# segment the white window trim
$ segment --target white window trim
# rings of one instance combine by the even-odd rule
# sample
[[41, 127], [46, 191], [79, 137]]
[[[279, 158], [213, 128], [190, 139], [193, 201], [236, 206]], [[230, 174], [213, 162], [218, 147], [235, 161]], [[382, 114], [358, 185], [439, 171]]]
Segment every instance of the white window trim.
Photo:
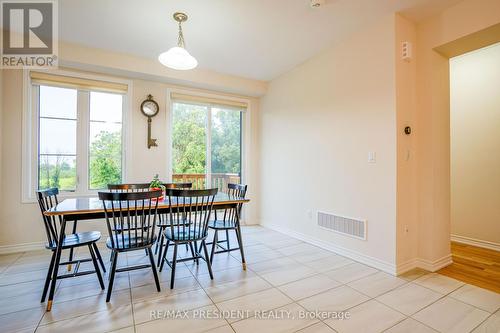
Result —
[[242, 180], [251, 187], [252, 182], [249, 162], [251, 158], [250, 154], [251, 150], [251, 113], [251, 103], [250, 99], [236, 97], [196, 91], [176, 88], [167, 88], [166, 105], [166, 121], [169, 129], [167, 137], [168, 152], [167, 156], [168, 176], [168, 181], [172, 182], [172, 169], [173, 165], [172, 156], [172, 148], [173, 116], [172, 107], [173, 101], [171, 97], [172, 94], [178, 94], [217, 99], [244, 103], [248, 106], [243, 110], [242, 125], [242, 129], [241, 175]]
[[[37, 111], [32, 107], [35, 105], [36, 97], [33, 93], [32, 85], [30, 75], [30, 70], [23, 70], [23, 100], [22, 131], [22, 176], [21, 203], [33, 203], [37, 201], [35, 194], [38, 183], [37, 160], [38, 162], [38, 128], [35, 124], [39, 121]], [[52, 70], [51, 73], [57, 75], [108, 82], [125, 84], [128, 88], [123, 102], [122, 137], [123, 152], [122, 155], [122, 180], [126, 182], [130, 166], [126, 161], [131, 149], [131, 142], [129, 133], [131, 132], [133, 82], [129, 80], [111, 77], [65, 70]], [[87, 190], [83, 191], [73, 192], [61, 192], [60, 198], [82, 197], [83, 196], [92, 197], [97, 195], [97, 191]], [[77, 166], [77, 176], [86, 176], [88, 171], [81, 173], [82, 161], [78, 161]], [[83, 144], [82, 140], [77, 137], [77, 144]]]

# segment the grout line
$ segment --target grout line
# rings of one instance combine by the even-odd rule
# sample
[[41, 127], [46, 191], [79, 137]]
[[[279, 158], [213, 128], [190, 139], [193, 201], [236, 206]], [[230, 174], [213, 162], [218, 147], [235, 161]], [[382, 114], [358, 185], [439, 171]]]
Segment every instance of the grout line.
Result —
[[[405, 279], [405, 283], [401, 285], [388, 290], [378, 296], [372, 297], [350, 286], [348, 284], [365, 278], [383, 271], [376, 269], [376, 272], [367, 275], [351, 281], [343, 283], [332, 278], [325, 274], [329, 272], [345, 268], [347, 265], [335, 268], [325, 272], [319, 272], [303, 263], [294, 259], [294, 255], [301, 255], [300, 253], [297, 253], [292, 255], [283, 255], [283, 257], [288, 258], [302, 267], [306, 267], [311, 269], [316, 272], [313, 275], [302, 277], [296, 280], [282, 284], [274, 285], [267, 280], [261, 275], [279, 271], [279, 269], [270, 271], [271, 272], [259, 273], [251, 268], [254, 263], [247, 268], [247, 270], [270, 285], [264, 289], [237, 296], [221, 301], [220, 303], [232, 300], [268, 290], [275, 289], [280, 293], [292, 300], [292, 302], [266, 311], [270, 311], [294, 304], [302, 308], [303, 308], [298, 302], [305, 299], [316, 296], [320, 294], [340, 287], [345, 286], [367, 296], [367, 300], [345, 310], [343, 311], [347, 311], [373, 300], [401, 314], [399, 310], [395, 309], [390, 306], [379, 301], [376, 298], [401, 288], [407, 287], [411, 284], [420, 287], [424, 288], [440, 295], [439, 298], [410, 315], [403, 314], [404, 318], [385, 330], [387, 330], [410, 318], [423, 325], [429, 327], [427, 324], [423, 323], [412, 317], [414, 315], [433, 305], [448, 296], [454, 300], [472, 307], [476, 309], [480, 309], [477, 306], [458, 300], [449, 295], [469, 284], [466, 283], [444, 294], [442, 294], [425, 286], [415, 282], [420, 276], [416, 279], [409, 281]], [[282, 286], [320, 275], [325, 276], [339, 283], [339, 285], [309, 296], [294, 301], [279, 288]], [[217, 304], [210, 296], [207, 291], [210, 287], [210, 285], [205, 286], [200, 283], [200, 278], [209, 274], [195, 274], [186, 263], [182, 263], [189, 273], [190, 274], [184, 278], [194, 278], [198, 285], [194, 290], [187, 290], [170, 295], [164, 295], [160, 297], [169, 297], [174, 295], [192, 291], [202, 289], [209, 299], [213, 306], [221, 311]], [[136, 330], [135, 316], [134, 311], [132, 293], [132, 276], [127, 272], [128, 276], [128, 289], [132, 314], [134, 333]], [[21, 258], [26, 258], [27, 252], [22, 252], [17, 258], [7, 265], [5, 269], [0, 273], [0, 277], [4, 276], [5, 271], [18, 263]], [[50, 323], [50, 324], [64, 320], [68, 320], [104, 311], [107, 309], [104, 309], [64, 319]], [[231, 323], [225, 318], [224, 319], [226, 323], [234, 332], [235, 330], [232, 324], [252, 318], [254, 317], [244, 318]], [[227, 282], [216, 285], [220, 287], [224, 285], [243, 281], [249, 278], [249, 276], [247, 276], [242, 279]], [[319, 321], [310, 324], [302, 329], [321, 323], [322, 323], [334, 330], [334, 328], [330, 326], [322, 320], [315, 318]], [[239, 261], [239, 252], [234, 251], [227, 254], [230, 255], [228, 256]], [[66, 302], [98, 296], [97, 294], [68, 300], [59, 303], [63, 304]], [[40, 327], [44, 317], [47, 312], [44, 312], [35, 328], [35, 332]], [[484, 320], [477, 324], [476, 328], [496, 314], [491, 312]], [[316, 247], [306, 242], [300, 242], [300, 243], [287, 246], [283, 249], [294, 247], [303, 244], [307, 244]], [[43, 282], [43, 279], [10, 284], [3, 286], [15, 285], [37, 281]], [[259, 246], [261, 245], [267, 247], [266, 244], [257, 242], [247, 246], [248, 247]], [[274, 260], [277, 258], [270, 258], [256, 263], [262, 263], [268, 261]], [[276, 251], [278, 250], [269, 248], [269, 250], [263, 248], [263, 251]], [[253, 234], [260, 232], [264, 232], [268, 229], [262, 228], [262, 231], [255, 231]], [[59, 281], [56, 290], [61, 288], [61, 281]], [[237, 266], [235, 267], [230, 267], [229, 270], [234, 270], [241, 266]], [[21, 272], [15, 274], [28, 274], [32, 271], [27, 272]], [[216, 279], [217, 272], [214, 272], [214, 282]], [[227, 268], [219, 271], [221, 273], [228, 270]], [[133, 288], [145, 286], [149, 284], [137, 286]], [[125, 289], [115, 291], [118, 292], [125, 291]], [[74, 285], [70, 287], [78, 287], [78, 284]], [[292, 264], [290, 268], [297, 267]], [[319, 258], [318, 261], [325, 259], [323, 258]], [[352, 264], [358, 262], [353, 260]], [[308, 255], [307, 253], [303, 253], [302, 255]], [[18, 310], [21, 311], [28, 310], [30, 309]], [[349, 259], [347, 257], [341, 256], [341, 257]], [[124, 307], [122, 305], [117, 308]], [[258, 250], [255, 255], [258, 255]], [[328, 252], [335, 253], [327, 250]], [[163, 281], [165, 284], [167, 281]], [[200, 263], [201, 265], [205, 263]]]

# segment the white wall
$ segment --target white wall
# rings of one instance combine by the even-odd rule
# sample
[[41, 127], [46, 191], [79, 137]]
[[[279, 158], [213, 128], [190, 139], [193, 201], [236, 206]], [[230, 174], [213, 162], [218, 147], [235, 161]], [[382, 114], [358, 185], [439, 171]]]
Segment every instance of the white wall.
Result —
[[[37, 203], [21, 203], [22, 127], [23, 99], [23, 75], [21, 70], [3, 70], [4, 83], [3, 88], [3, 97], [7, 96], [2, 102], [3, 116], [0, 129], [0, 141], [2, 154], [0, 161], [0, 178], [1, 182], [0, 193], [2, 197], [0, 204], [0, 252], [15, 250], [17, 245], [23, 245], [38, 247], [45, 236]], [[134, 79], [132, 83], [132, 116], [130, 120], [131, 130], [128, 134], [131, 143], [127, 158], [127, 182], [143, 182], [148, 181], [157, 173], [165, 180], [168, 175], [168, 164], [169, 148], [167, 144], [167, 139], [169, 132], [166, 101], [168, 88], [180, 88], [170, 84]], [[247, 156], [249, 160], [249, 169], [245, 180], [249, 186], [248, 196], [252, 200], [246, 207], [245, 223], [250, 224], [257, 223], [256, 213], [258, 205], [256, 180], [258, 176], [257, 163], [258, 159], [256, 134], [258, 122], [259, 104], [259, 99], [254, 97], [247, 97], [250, 101], [249, 147], [251, 148]], [[147, 135], [147, 121], [140, 111], [140, 103], [151, 93], [160, 106], [160, 112], [152, 121], [152, 136], [157, 138], [158, 147], [147, 149], [146, 141]], [[107, 232], [102, 221], [89, 221], [80, 223], [80, 230], [98, 229], [106, 236]], [[180, 87], [194, 91], [201, 91], [186, 87]]]
[[500, 44], [496, 44], [455, 58], [450, 59], [451, 109], [451, 232], [453, 236], [464, 237], [494, 243], [500, 247], [500, 94]]
[[[395, 61], [395, 18], [391, 15], [353, 35], [347, 40], [324, 51], [293, 70], [270, 82], [268, 92], [262, 100], [261, 111], [261, 144], [260, 179], [261, 219], [263, 224], [298, 233], [302, 236], [322, 241], [329, 245], [346, 249], [355, 256], [359, 255], [386, 270], [394, 271], [396, 254], [396, 148]], [[316, 226], [315, 213], [319, 210], [368, 220], [368, 237], [366, 241], [346, 237], [320, 229]], [[368, 164], [367, 157], [370, 150], [377, 153], [377, 164]], [[313, 219], [307, 217], [310, 209], [313, 213]]]

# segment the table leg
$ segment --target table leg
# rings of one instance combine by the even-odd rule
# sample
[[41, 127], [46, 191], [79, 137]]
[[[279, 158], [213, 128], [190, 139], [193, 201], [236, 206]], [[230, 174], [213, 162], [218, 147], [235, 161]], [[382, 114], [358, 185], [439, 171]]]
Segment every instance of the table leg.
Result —
[[57, 282], [58, 270], [61, 258], [62, 246], [65, 236], [66, 219], [63, 216], [62, 222], [60, 227], [60, 231], [59, 238], [56, 250], [56, 254], [52, 277], [50, 288], [48, 301], [47, 306], [47, 311], [51, 311], [53, 299], [54, 297], [55, 289]]
[[[77, 220], [75, 220], [74, 222], [73, 220], [73, 224], [72, 233], [74, 234], [76, 233], [77, 225]], [[70, 248], [69, 259], [69, 261], [72, 261], [73, 259], [73, 253], [74, 249], [72, 248]], [[68, 271], [71, 271], [72, 268], [72, 264], [70, 263], [67, 268]]]

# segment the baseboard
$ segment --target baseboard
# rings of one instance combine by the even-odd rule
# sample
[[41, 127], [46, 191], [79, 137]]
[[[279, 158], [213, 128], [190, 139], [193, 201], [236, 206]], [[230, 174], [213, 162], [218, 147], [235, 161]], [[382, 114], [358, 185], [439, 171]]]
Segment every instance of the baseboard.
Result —
[[266, 223], [262, 221], [261, 225], [305, 242], [319, 247], [349, 258], [393, 275], [397, 275], [396, 267], [395, 265], [370, 256], [365, 255], [365, 254], [342, 247], [299, 232], [280, 226], [274, 224]]
[[500, 251], [500, 244], [492, 242], [477, 239], [456, 235], [451, 235], [451, 241], [464, 244], [469, 245], [475, 246], [487, 249], [498, 251]]
[[438, 271], [438, 270], [451, 264], [452, 262], [452, 256], [453, 255], [449, 254], [439, 259], [434, 261], [432, 261], [420, 258], [415, 258], [403, 263], [397, 265], [397, 275], [399, 275], [416, 268], [420, 268], [432, 272]]
[[45, 242], [34, 242], [32, 243], [25, 243], [21, 244], [9, 245], [0, 246], [0, 254], [7, 254], [30, 251], [41, 250], [45, 249]]

